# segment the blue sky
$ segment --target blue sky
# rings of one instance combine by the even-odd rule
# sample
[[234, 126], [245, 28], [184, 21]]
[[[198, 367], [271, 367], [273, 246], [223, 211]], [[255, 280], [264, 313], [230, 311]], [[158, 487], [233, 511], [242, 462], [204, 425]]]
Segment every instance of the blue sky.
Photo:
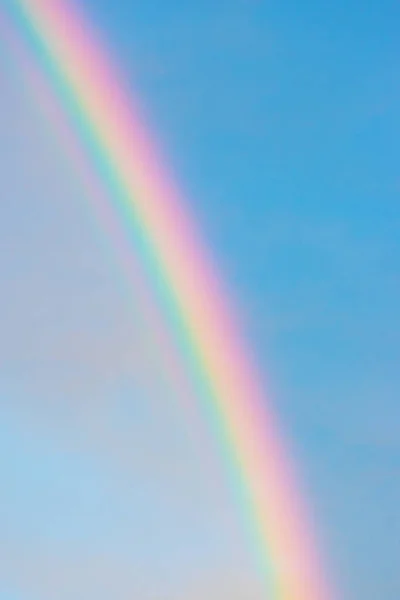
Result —
[[[165, 153], [223, 273], [305, 481], [332, 575], [343, 600], [397, 600], [400, 592], [398, 565], [400, 531], [399, 284], [400, 151], [399, 10], [392, 2], [305, 3], [247, 0], [187, 2], [152, 0], [145, 3], [93, 0], [82, 3], [126, 75], [126, 85], [138, 93]], [[83, 190], [73, 169], [7, 61], [0, 60], [0, 184], [0, 253], [2, 334], [0, 344], [0, 426], [1, 432], [0, 599], [85, 598], [217, 599], [258, 600], [263, 594], [233, 500], [223, 484], [209, 431], [190, 431], [165, 372], [162, 384], [154, 381], [153, 368], [162, 369], [157, 351], [146, 344], [146, 332], [107, 245], [87, 212]]]

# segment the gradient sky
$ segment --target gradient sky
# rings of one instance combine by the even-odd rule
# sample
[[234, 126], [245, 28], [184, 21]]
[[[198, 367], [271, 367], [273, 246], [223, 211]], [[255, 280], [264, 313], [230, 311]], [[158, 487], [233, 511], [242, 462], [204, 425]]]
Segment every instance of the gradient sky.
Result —
[[[139, 93], [149, 118], [232, 294], [305, 484], [340, 600], [398, 600], [400, 593], [400, 430], [399, 377], [400, 157], [400, 8], [388, 1], [319, 3], [270, 0], [135, 1], [81, 0], [89, 16], [126, 74], [126, 85]], [[0, 272], [2, 276], [0, 358], [0, 600], [140, 598], [146, 600], [259, 600], [264, 597], [251, 552], [233, 500], [224, 482], [208, 427], [192, 429], [158, 351], [147, 342], [145, 326], [132, 293], [125, 284], [112, 251], [89, 211], [76, 173], [10, 59], [6, 46], [0, 42]]]

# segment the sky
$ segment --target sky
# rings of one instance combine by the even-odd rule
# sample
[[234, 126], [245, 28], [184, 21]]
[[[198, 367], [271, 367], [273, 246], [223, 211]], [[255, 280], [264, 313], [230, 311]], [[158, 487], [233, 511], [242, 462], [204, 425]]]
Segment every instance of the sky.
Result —
[[[400, 182], [398, 164], [400, 137], [399, 7], [388, 1], [319, 3], [270, 0], [108, 2], [104, 0], [82, 0], [81, 5], [125, 76], [125, 85], [139, 96], [171, 170], [180, 186], [240, 315], [244, 334], [252, 349], [304, 485], [338, 600], [397, 600], [400, 593], [400, 483], [399, 268]], [[259, 600], [265, 596], [252, 553], [210, 431], [199, 418], [195, 429], [159, 350], [150, 341], [141, 310], [123, 276], [112, 247], [91, 213], [78, 175], [4, 43], [0, 42], [0, 272], [2, 277], [0, 359], [0, 600], [140, 598], [146, 600]]]

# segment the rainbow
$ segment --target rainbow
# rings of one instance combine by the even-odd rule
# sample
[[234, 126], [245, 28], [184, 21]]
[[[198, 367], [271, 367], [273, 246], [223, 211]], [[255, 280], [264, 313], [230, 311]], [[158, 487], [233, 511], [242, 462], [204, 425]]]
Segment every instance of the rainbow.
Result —
[[119, 242], [123, 253], [135, 252], [159, 302], [187, 370], [217, 438], [242, 511], [256, 546], [258, 559], [266, 579], [266, 597], [284, 600], [328, 600], [332, 595], [323, 574], [310, 522], [290, 460], [281, 442], [275, 416], [268, 403], [249, 353], [238, 335], [237, 319], [228, 304], [227, 296], [213, 267], [213, 263], [187, 211], [185, 203], [166, 169], [132, 94], [124, 90], [121, 76], [73, 3], [65, 0], [5, 0], [4, 4], [14, 28], [27, 44], [51, 85], [64, 115], [84, 151], [84, 160], [90, 163], [102, 188], [107, 190], [107, 213], [125, 239]]

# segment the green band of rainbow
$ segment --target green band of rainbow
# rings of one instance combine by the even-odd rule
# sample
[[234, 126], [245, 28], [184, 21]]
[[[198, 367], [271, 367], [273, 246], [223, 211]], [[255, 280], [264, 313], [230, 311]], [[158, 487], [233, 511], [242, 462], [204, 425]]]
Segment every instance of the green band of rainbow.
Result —
[[156, 152], [154, 143], [130, 95], [123, 92], [122, 79], [72, 3], [65, 0], [5, 0], [22, 36], [27, 38], [58, 95], [61, 105], [72, 121], [102, 181], [109, 191], [110, 214], [122, 224], [121, 230], [133, 243], [157, 296], [161, 301], [168, 320], [218, 439], [228, 469], [234, 479], [237, 495], [258, 545], [260, 560], [268, 580], [268, 597], [285, 600], [327, 600], [331, 597], [324, 579], [301, 495], [289, 460], [280, 442], [275, 418], [262, 390], [258, 376], [236, 332], [235, 320], [205, 247], [201, 242], [179, 194]]

